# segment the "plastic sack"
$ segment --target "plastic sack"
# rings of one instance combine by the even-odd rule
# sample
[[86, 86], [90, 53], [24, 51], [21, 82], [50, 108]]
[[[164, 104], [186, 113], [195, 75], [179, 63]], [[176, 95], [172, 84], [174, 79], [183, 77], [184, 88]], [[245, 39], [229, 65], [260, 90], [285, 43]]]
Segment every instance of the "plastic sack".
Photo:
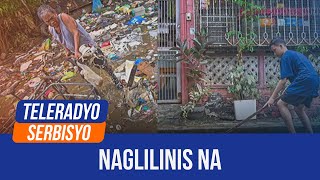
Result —
[[140, 58], [138, 58], [137, 60], [136, 58], [134, 65], [138, 65], [144, 61]]
[[101, 0], [93, 0], [92, 12], [97, 12], [97, 10], [103, 7], [103, 3], [102, 5]]
[[62, 77], [61, 81], [65, 81], [69, 79], [70, 79], [76, 75], [74, 72], [70, 71], [66, 72], [65, 72], [63, 77]]
[[114, 61], [120, 59], [118, 58], [120, 57], [115, 54], [109, 54], [108, 57], [109, 59], [114, 60]]
[[77, 61], [77, 65], [82, 69], [80, 73], [82, 75], [83, 75], [86, 80], [95, 87], [100, 86], [102, 83], [102, 79], [103, 81], [102, 77], [97, 74], [87, 66], [78, 62]]
[[119, 8], [119, 11], [123, 12], [121, 13], [129, 14], [131, 12], [130, 7], [131, 6], [127, 4]]
[[147, 19], [140, 17], [142, 16], [137, 16], [135, 17], [130, 20], [129, 21], [127, 24], [128, 25], [141, 24], [142, 22], [146, 20]]
[[138, 16], [142, 16], [145, 15], [146, 11], [145, 13], [145, 8], [143, 6], [139, 6], [141, 7], [138, 7], [132, 10], [131, 12], [134, 17]]
[[51, 48], [51, 45], [52, 43], [50, 38], [46, 39], [42, 44], [41, 49], [47, 51]]

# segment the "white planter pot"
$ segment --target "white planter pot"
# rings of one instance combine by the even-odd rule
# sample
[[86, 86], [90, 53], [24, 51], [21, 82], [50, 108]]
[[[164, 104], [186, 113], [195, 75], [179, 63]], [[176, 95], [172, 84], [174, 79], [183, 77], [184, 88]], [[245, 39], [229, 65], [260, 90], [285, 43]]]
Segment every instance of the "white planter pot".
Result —
[[[256, 100], [236, 100], [238, 101], [234, 101], [235, 116], [236, 120], [243, 120], [250, 116], [251, 115], [256, 112]], [[256, 116], [255, 116], [251, 119], [256, 119]]]

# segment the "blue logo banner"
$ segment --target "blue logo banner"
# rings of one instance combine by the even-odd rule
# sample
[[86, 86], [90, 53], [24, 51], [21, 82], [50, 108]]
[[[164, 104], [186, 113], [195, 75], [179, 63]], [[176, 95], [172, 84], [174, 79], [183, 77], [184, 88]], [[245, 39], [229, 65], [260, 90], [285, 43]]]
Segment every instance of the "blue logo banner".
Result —
[[108, 109], [108, 102], [104, 100], [74, 100], [70, 101], [64, 100], [23, 100], [18, 103], [16, 114], [16, 118], [17, 122], [22, 123], [99, 123], [103, 122], [107, 119]]

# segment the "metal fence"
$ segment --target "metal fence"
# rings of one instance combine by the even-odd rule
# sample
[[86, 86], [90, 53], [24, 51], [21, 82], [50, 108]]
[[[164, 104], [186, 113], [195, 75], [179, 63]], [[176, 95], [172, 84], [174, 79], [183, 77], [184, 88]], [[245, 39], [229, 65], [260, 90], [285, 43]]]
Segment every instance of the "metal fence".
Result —
[[237, 32], [241, 30], [246, 33], [242, 35], [248, 37], [253, 40], [254, 44], [258, 46], [267, 46], [271, 40], [276, 37], [281, 37], [290, 45], [309, 45], [320, 44], [320, 3], [316, 0], [247, 0], [247, 3], [252, 3], [263, 8], [261, 10], [254, 13], [254, 18], [245, 18], [244, 10], [231, 0], [200, 0], [197, 10], [198, 16], [197, 20], [201, 28], [205, 28], [208, 33], [208, 41], [212, 42], [215, 45], [223, 45], [228, 46], [237, 44], [239, 33], [235, 36], [227, 36], [227, 32]]
[[176, 41], [179, 36], [179, 0], [159, 0], [158, 3], [159, 10], [158, 11], [158, 51], [159, 57], [157, 64], [157, 70], [159, 87], [158, 98], [158, 103], [180, 103], [179, 93], [181, 92], [180, 67], [180, 63], [175, 62], [178, 60], [175, 57], [176, 51], [170, 51], [170, 48], [176, 46]]

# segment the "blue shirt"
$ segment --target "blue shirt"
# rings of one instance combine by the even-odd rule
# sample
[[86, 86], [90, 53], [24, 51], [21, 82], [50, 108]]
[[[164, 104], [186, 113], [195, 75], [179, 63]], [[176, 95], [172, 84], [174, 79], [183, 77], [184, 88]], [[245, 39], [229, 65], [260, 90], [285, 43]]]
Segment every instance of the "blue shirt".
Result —
[[288, 50], [282, 55], [280, 63], [281, 79], [283, 79], [288, 78], [291, 83], [287, 89], [286, 93], [289, 95], [306, 96], [318, 97], [319, 81], [319, 77], [312, 64], [308, 58], [302, 54], [294, 51]]

